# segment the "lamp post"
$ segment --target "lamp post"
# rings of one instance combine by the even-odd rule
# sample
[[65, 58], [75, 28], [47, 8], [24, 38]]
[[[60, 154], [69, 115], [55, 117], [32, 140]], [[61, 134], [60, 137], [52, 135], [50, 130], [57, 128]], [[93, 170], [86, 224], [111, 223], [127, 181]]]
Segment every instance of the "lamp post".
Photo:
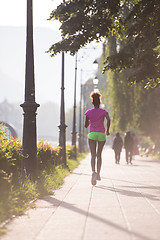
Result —
[[76, 134], [77, 136], [76, 127], [76, 92], [77, 76], [77, 54], [76, 52], [75, 65], [75, 77], [74, 92], [74, 100], [73, 115], [73, 121], [72, 136], [72, 144], [74, 147], [74, 155], [75, 159], [77, 159], [77, 155], [76, 142]]
[[82, 150], [82, 135], [81, 128], [82, 122], [81, 124], [82, 112], [82, 94], [83, 96], [82, 89], [82, 68], [81, 70], [81, 74], [80, 89], [80, 99], [79, 114], [79, 151], [81, 154]]
[[33, 41], [33, 19], [32, 0], [27, 0], [27, 29], [26, 50], [26, 62], [25, 83], [25, 99], [24, 103], [20, 105], [23, 109], [24, 113], [23, 136], [23, 157], [21, 165], [21, 173], [23, 178], [24, 176], [24, 167], [28, 176], [29, 174], [31, 178], [35, 180], [37, 177], [37, 143], [36, 122], [36, 111], [37, 109], [40, 105], [35, 102], [35, 93], [34, 72], [34, 62]]
[[[85, 99], [84, 94], [85, 96], [85, 85], [86, 84], [82, 85], [82, 74], [83, 70], [81, 69], [80, 91], [80, 100], [79, 115], [79, 152], [81, 152], [85, 151], [85, 135], [84, 137], [85, 133], [84, 124], [84, 119]], [[89, 69], [85, 70], [85, 71], [90, 72], [94, 70], [87, 70]], [[83, 117], [82, 115], [83, 113]]]
[[[60, 125], [58, 126], [59, 128], [59, 146], [61, 147], [60, 152], [60, 160], [64, 167], [67, 167], [66, 154], [66, 129], [67, 125], [65, 123], [65, 112], [64, 95], [64, 89], [65, 91], [64, 84], [64, 52], [62, 52], [62, 68], [61, 85], [61, 99], [60, 116]], [[65, 0], [63, 0], [63, 3], [65, 3]]]
[[[83, 116], [82, 120], [82, 148], [85, 153], [86, 149], [86, 139], [85, 128], [84, 124], [85, 126], [85, 120]], [[82, 106], [83, 111], [82, 109], [83, 114], [84, 116], [84, 114], [86, 110], [86, 105], [85, 107], [86, 101], [85, 96], [86, 88], [84, 83], [83, 88], [83, 108]]]
[[65, 123], [65, 113], [64, 96], [64, 88], [65, 90], [64, 85], [64, 52], [62, 52], [62, 69], [61, 86], [61, 100], [60, 117], [60, 125], [58, 126], [60, 130], [59, 131], [59, 145], [61, 148], [60, 152], [60, 156], [61, 162], [64, 166], [65, 167], [67, 166], [66, 159], [66, 129], [67, 125]]

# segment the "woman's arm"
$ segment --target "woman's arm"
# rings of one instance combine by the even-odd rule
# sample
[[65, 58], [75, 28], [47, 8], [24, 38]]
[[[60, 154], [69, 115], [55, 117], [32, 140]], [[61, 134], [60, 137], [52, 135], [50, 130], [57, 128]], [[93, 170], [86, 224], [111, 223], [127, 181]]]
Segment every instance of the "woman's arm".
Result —
[[85, 119], [85, 127], [86, 129], [89, 125], [90, 124], [89, 119], [87, 116]]
[[108, 112], [106, 112], [105, 116], [107, 120], [107, 127], [106, 134], [107, 136], [111, 134], [109, 132], [110, 124], [111, 120], [110, 119]]

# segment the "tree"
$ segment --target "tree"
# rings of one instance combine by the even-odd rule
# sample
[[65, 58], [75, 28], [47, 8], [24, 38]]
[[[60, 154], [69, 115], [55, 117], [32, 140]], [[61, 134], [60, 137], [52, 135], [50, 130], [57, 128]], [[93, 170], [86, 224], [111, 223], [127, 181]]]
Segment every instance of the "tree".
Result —
[[62, 32], [62, 37], [64, 38], [60, 42], [53, 44], [49, 50], [52, 56], [62, 51], [70, 51], [71, 54], [73, 54], [86, 44], [95, 40], [99, 40], [104, 37], [108, 37], [109, 31], [117, 28], [117, 22], [113, 20], [117, 19], [118, 14], [120, 7], [120, 0], [97, 0], [99, 1], [93, 0], [69, 0], [60, 4], [57, 9], [53, 10], [50, 16], [49, 20], [58, 20], [62, 23], [60, 28]]
[[160, 123], [159, 125], [160, 119], [160, 110], [159, 112], [160, 106], [159, 107], [160, 99], [160, 88], [157, 88], [153, 89], [149, 89], [146, 91], [143, 90], [141, 97], [143, 101], [142, 102], [140, 110], [140, 124], [139, 129], [143, 132], [145, 136], [150, 136], [150, 137], [155, 144], [156, 149], [159, 150], [160, 150], [160, 137], [159, 139], [160, 131]]
[[[124, 132], [131, 128], [133, 130], [138, 129], [139, 124], [140, 117], [141, 95], [142, 88], [141, 84], [132, 86], [128, 84], [127, 79], [131, 72], [130, 70], [124, 70], [120, 73], [117, 71], [114, 72], [108, 71], [107, 76], [107, 84], [108, 82], [106, 89], [104, 90], [106, 103], [109, 108], [110, 115], [112, 120], [111, 129], [112, 132]], [[115, 37], [111, 36], [108, 40], [107, 49], [105, 54], [107, 55], [116, 54], [117, 44]]]
[[[94, 40], [100, 41], [106, 39], [110, 36], [110, 32], [120, 39], [126, 39], [124, 47], [114, 55], [108, 56], [105, 62], [104, 72], [108, 70], [108, 69], [121, 71], [123, 69], [135, 69], [134, 73], [128, 78], [128, 81], [135, 82], [145, 81], [147, 86], [155, 87], [160, 85], [159, 75], [160, 77], [160, 52], [159, 48], [160, 42], [160, 29], [159, 25], [160, 19], [160, 0], [79, 0], [68, 0], [60, 4], [57, 9], [53, 10], [50, 16], [49, 20], [58, 20], [62, 23], [60, 28], [62, 32], [63, 40], [52, 45], [49, 50], [52, 56], [62, 51], [69, 51], [73, 54], [88, 43]], [[124, 13], [126, 8], [128, 8], [129, 12], [126, 17]]]
[[145, 0], [141, 0], [132, 6], [128, 3], [129, 14], [125, 18], [123, 22], [126, 24], [125, 32], [121, 34], [121, 38], [125, 37], [125, 44], [116, 55], [109, 56], [106, 62], [105, 70], [110, 69], [114, 70], [116, 69], [120, 71], [123, 69], [134, 69], [133, 74], [129, 76], [128, 80], [133, 83], [134, 82], [139, 82], [143, 80], [146, 84], [146, 87], [155, 87], [160, 86], [160, 50], [159, 46], [160, 42], [160, 29], [159, 25], [160, 19], [160, 1], [156, 0], [151, 0], [149, 1]]
[[[149, 137], [155, 145], [156, 148], [159, 152], [160, 146], [160, 140], [159, 136], [160, 132], [160, 128], [159, 124], [160, 118], [159, 104], [160, 100], [160, 88], [148, 89], [149, 90], [144, 89], [144, 84], [145, 83], [141, 82], [132, 86], [128, 84], [127, 79], [133, 71], [128, 69], [120, 72], [116, 72], [107, 71], [107, 85], [105, 89], [103, 89], [102, 93], [105, 98], [105, 103], [110, 114], [112, 123], [111, 126], [111, 133], [119, 132], [123, 133], [128, 130], [131, 130], [137, 133], [139, 137], [142, 136]], [[112, 54], [115, 54], [117, 49], [116, 45], [117, 43], [115, 37], [110, 37], [104, 53], [105, 57]]]

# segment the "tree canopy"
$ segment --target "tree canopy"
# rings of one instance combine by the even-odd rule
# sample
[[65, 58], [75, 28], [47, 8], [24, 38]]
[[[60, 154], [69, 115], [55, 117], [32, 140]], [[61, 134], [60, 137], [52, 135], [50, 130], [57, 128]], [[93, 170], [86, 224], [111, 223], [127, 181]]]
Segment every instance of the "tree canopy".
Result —
[[120, 71], [123, 69], [131, 68], [135, 70], [129, 79], [132, 82], [139, 82], [143, 80], [148, 84], [145, 86], [157, 87], [155, 86], [160, 86], [160, 53], [159, 49], [160, 41], [160, 1], [156, 0], [146, 1], [148, 0], [141, 0], [132, 6], [128, 5], [124, 6], [129, 9], [129, 14], [125, 17], [123, 22], [125, 26], [125, 29], [123, 33], [121, 33], [120, 40], [125, 38], [125, 43], [118, 53], [115, 55], [107, 57], [106, 63], [105, 70], [110, 69], [116, 69]]
[[58, 20], [62, 23], [60, 28], [62, 32], [62, 41], [52, 45], [49, 50], [53, 56], [54, 55], [62, 51], [70, 51], [71, 54], [73, 54], [86, 44], [94, 40], [99, 40], [103, 37], [107, 38], [111, 29], [115, 28], [117, 24], [114, 20], [114, 18], [117, 18], [120, 7], [120, 0], [97, 0], [99, 1], [93, 0], [67, 0], [60, 4], [50, 15], [50, 20]]
[[128, 81], [137, 82], [144, 80], [146, 82], [146, 86], [156, 87], [160, 85], [160, 37], [160, 0], [82, 0], [65, 0], [50, 14], [49, 20], [58, 20], [61, 22], [62, 40], [59, 42], [52, 45], [48, 51], [53, 56], [62, 51], [69, 52], [74, 55], [81, 47], [94, 40], [98, 41], [105, 40], [111, 35], [116, 37], [119, 44], [123, 38], [123, 47], [121, 46], [120, 50], [114, 55], [108, 56], [105, 60], [104, 67], [104, 71], [107, 71], [108, 69], [122, 71], [120, 70], [130, 68], [135, 69], [133, 76], [132, 74], [128, 80]]

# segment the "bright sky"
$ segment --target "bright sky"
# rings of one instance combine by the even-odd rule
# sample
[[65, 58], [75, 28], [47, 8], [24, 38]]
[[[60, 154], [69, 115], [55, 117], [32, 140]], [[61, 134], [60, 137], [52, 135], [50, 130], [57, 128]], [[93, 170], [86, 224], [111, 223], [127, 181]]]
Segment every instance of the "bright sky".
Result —
[[[12, 27], [16, 26], [21, 26], [26, 27], [26, 12], [27, 0], [0, 0], [0, 26], [8, 26]], [[57, 21], [46, 21], [49, 17], [51, 12], [59, 5], [62, 0], [33, 0], [33, 27], [43, 27], [48, 28], [54, 30], [58, 30], [61, 24]], [[65, 82], [66, 102], [66, 108], [72, 106], [73, 102], [74, 73], [75, 57], [68, 56], [66, 64]], [[83, 82], [87, 80], [89, 73], [87, 74], [88, 69], [91, 70], [93, 66], [93, 62], [96, 58], [100, 56], [101, 52], [101, 44], [96, 50], [90, 49], [83, 51], [82, 49], [82, 53], [78, 52], [79, 59], [83, 53], [83, 61], [80, 63], [78, 63], [78, 87], [80, 80], [80, 68], [83, 68], [84, 72], [83, 76], [84, 79]], [[47, 67], [53, 69], [52, 64], [51, 67], [47, 65], [45, 69], [43, 66], [38, 65], [38, 61], [35, 53], [35, 72], [36, 70], [35, 78], [37, 89], [36, 87], [37, 98], [37, 102], [41, 101], [40, 100], [39, 94], [41, 85], [39, 85], [41, 81], [39, 80], [42, 74], [42, 70], [46, 71]], [[57, 76], [55, 80], [59, 83], [54, 86], [57, 90], [57, 94], [55, 98], [55, 101], [59, 103], [60, 95], [60, 86], [61, 77], [60, 73], [61, 69], [61, 65], [60, 54], [56, 57], [56, 60], [53, 57], [53, 62], [59, 63], [59, 70], [55, 63], [55, 70], [59, 75], [59, 79]], [[52, 91], [50, 91], [49, 95], [49, 88], [48, 91], [48, 95], [43, 94], [43, 98], [45, 97], [44, 101], [50, 100], [54, 100]], [[44, 53], [44, 59], [49, 58], [46, 60], [46, 64], [49, 64], [48, 61], [51, 61], [48, 53], [48, 55], [44, 52], [47, 50], [48, 45], [43, 49]], [[7, 60], [6, 67], [4, 66], [5, 62], [0, 64], [1, 69], [10, 68], [15, 68], [14, 64], [8, 66], [8, 62]], [[50, 85], [51, 83], [50, 79], [51, 75], [45, 79], [46, 87]], [[12, 74], [17, 80], [16, 76], [15, 69], [12, 69]], [[21, 75], [20, 80], [22, 80], [25, 74], [24, 71]], [[79, 95], [80, 88], [78, 88], [77, 99]], [[38, 42], [34, 42], [34, 46], [38, 45]], [[6, 51], [8, 50], [6, 43]], [[24, 61], [23, 65], [26, 63]], [[24, 70], [24, 67], [21, 69]], [[85, 74], [86, 67], [87, 69]], [[52, 90], [51, 86], [50, 89]]]
[[[0, 25], [3, 26], [25, 26], [26, 24], [26, 8], [27, 0], [0, 0]], [[33, 0], [33, 7], [34, 25], [35, 27], [39, 26], [44, 27], [48, 27], [54, 29], [58, 29], [60, 24], [56, 21], [47, 21], [48, 18], [53, 9], [55, 9], [58, 4], [62, 1], [60, 0]]]

